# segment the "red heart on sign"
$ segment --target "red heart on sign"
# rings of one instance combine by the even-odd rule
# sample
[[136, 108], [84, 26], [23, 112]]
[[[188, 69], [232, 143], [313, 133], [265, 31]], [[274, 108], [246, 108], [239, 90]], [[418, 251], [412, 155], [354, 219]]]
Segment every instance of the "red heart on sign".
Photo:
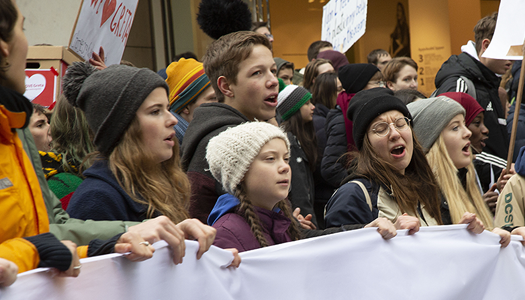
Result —
[[108, 18], [112, 16], [115, 10], [116, 4], [116, 0], [106, 0], [105, 4], [104, 2], [102, 17], [100, 27], [106, 22]]

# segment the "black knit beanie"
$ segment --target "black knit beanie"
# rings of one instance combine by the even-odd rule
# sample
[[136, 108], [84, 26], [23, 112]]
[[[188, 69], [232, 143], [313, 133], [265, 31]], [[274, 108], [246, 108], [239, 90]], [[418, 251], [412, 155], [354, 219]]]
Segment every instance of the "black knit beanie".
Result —
[[339, 69], [338, 74], [339, 79], [341, 82], [343, 87], [347, 93], [356, 93], [364, 89], [370, 80], [379, 70], [375, 65], [371, 64], [350, 64], [343, 66]]
[[372, 89], [358, 92], [351, 100], [347, 112], [347, 116], [353, 123], [353, 139], [358, 149], [361, 150], [363, 144], [363, 140], [370, 124], [374, 119], [383, 113], [392, 110], [396, 110], [402, 113], [406, 117], [411, 118], [410, 112], [402, 101], [393, 96], [393, 91], [387, 88], [382, 88], [380, 87]]
[[83, 110], [89, 125], [95, 134], [94, 143], [98, 150], [105, 156], [109, 156], [128, 128], [135, 116], [136, 112], [144, 101], [153, 90], [159, 87], [165, 88], [168, 96], [169, 89], [165, 81], [156, 73], [146, 68], [141, 69], [122, 65], [112, 65], [99, 72], [88, 63], [83, 62], [72, 64], [67, 70], [64, 80], [63, 93], [71, 104]]

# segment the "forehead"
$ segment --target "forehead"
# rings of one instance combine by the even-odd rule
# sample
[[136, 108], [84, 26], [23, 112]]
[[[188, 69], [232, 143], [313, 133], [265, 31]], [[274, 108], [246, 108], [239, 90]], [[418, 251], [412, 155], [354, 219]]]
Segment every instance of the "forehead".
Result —
[[239, 64], [240, 68], [250, 68], [254, 66], [261, 65], [275, 65], [271, 51], [267, 47], [263, 45], [258, 44], [253, 46], [251, 51], [248, 57]]
[[254, 31], [261, 34], [263, 34], [270, 33], [268, 28], [264, 26], [258, 28]]
[[396, 110], [392, 110], [381, 114], [374, 119], [371, 123], [372, 124], [376, 123], [377, 122], [391, 122], [399, 118], [401, 118], [405, 116], [400, 112]]

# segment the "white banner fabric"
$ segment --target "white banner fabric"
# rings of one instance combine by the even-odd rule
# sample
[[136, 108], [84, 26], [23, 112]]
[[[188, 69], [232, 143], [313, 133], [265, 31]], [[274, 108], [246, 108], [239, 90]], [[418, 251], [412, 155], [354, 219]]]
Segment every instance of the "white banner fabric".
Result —
[[23, 299], [121, 299], [125, 300], [138, 299], [265, 299], [441, 299], [525, 299], [525, 256], [523, 247], [516, 236], [507, 248], [501, 249], [498, 236], [486, 231], [479, 235], [472, 234], [466, 230], [466, 225], [425, 227], [414, 235], [407, 235], [405, 230], [398, 232], [398, 236], [390, 240], [385, 240], [372, 228], [351, 231], [259, 249], [242, 253], [242, 263], [238, 269], [226, 268], [232, 258], [231, 253], [213, 246], [200, 260], [196, 261], [197, 242], [187, 241], [186, 255], [182, 264], [174, 265], [170, 257], [169, 249], [163, 241], [155, 245], [157, 249], [152, 259], [138, 263], [131, 262], [119, 255], [109, 255], [82, 260], [82, 270], [79, 278], [51, 278], [44, 268], [21, 274], [13, 286], [0, 290], [0, 300]]

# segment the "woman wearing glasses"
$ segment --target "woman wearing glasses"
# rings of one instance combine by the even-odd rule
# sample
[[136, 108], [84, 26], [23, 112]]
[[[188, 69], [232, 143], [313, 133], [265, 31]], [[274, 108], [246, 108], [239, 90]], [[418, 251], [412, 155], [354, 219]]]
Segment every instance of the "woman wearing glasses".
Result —
[[327, 203], [325, 221], [327, 227], [355, 224], [368, 223], [378, 217], [384, 217], [394, 222], [402, 215], [407, 214], [418, 218], [422, 226], [438, 225], [442, 224], [440, 211], [439, 188], [423, 151], [413, 134], [411, 126], [411, 116], [406, 106], [394, 96], [392, 90], [381, 88], [375, 88], [357, 93], [350, 103], [347, 115], [353, 122], [353, 136], [358, 152], [351, 154], [355, 158], [350, 165], [349, 176]]

